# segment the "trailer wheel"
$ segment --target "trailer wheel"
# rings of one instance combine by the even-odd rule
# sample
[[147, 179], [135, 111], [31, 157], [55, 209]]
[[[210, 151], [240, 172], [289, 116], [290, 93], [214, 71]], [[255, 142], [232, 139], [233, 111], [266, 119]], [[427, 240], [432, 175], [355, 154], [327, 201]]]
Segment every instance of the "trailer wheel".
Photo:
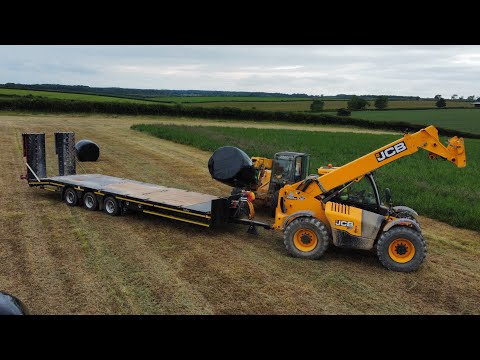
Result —
[[330, 238], [327, 230], [324, 224], [318, 219], [310, 217], [302, 217], [294, 220], [287, 226], [284, 232], [284, 243], [286, 248], [291, 255], [298, 258], [317, 259], [321, 257], [327, 249], [330, 242]]
[[106, 213], [112, 216], [118, 216], [120, 213], [120, 206], [118, 201], [113, 197], [107, 197], [104, 201], [104, 209]]
[[90, 192], [88, 192], [83, 196], [83, 200], [84, 206], [87, 210], [89, 210], [93, 211], [98, 209], [98, 201], [94, 193]]
[[388, 269], [393, 271], [406, 272], [416, 271], [423, 262], [426, 256], [426, 243], [421, 233], [407, 226], [396, 226], [382, 234], [379, 239], [377, 245], [377, 254], [381, 263]]
[[76, 191], [72, 188], [70, 187], [66, 189], [64, 195], [65, 202], [70, 206], [76, 206], [78, 203], [78, 197]]

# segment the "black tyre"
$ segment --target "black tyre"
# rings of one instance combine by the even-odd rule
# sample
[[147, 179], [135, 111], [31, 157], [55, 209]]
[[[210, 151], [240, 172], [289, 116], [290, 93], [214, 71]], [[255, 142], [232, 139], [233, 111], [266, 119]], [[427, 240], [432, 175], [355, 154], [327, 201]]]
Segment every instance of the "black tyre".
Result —
[[381, 235], [377, 243], [377, 254], [381, 263], [388, 269], [393, 271], [406, 272], [416, 271], [423, 262], [426, 256], [426, 243], [421, 233], [414, 229], [406, 226], [396, 226]]
[[86, 209], [93, 211], [98, 209], [98, 201], [96, 195], [92, 192], [88, 192], [84, 194], [83, 199], [83, 204]]
[[64, 199], [68, 206], [76, 206], [78, 203], [78, 199], [79, 201], [76, 191], [72, 188], [67, 188], [65, 191], [64, 195]]
[[118, 201], [113, 197], [107, 197], [104, 201], [104, 209], [106, 213], [112, 216], [118, 216], [120, 213], [120, 206]]
[[317, 259], [321, 257], [329, 246], [330, 241], [330, 237], [326, 227], [321, 221], [315, 218], [307, 217], [302, 217], [292, 221], [286, 228], [284, 232], [284, 243], [286, 248], [291, 255], [298, 258]]
[[279, 191], [276, 191], [273, 195], [270, 202], [270, 213], [271, 217], [275, 218], [277, 204], [278, 204], [279, 195]]

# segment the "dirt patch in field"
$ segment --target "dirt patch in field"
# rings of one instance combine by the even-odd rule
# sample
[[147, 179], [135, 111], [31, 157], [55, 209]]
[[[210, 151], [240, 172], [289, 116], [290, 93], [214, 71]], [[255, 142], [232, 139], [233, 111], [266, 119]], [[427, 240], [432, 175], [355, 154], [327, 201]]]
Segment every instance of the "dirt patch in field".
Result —
[[54, 116], [0, 116], [0, 272], [0, 289], [13, 293], [25, 302], [33, 313], [44, 314], [378, 314], [480, 314], [480, 233], [459, 229], [425, 218], [421, 219], [428, 246], [427, 260], [417, 273], [405, 274], [386, 271], [372, 253], [331, 248], [320, 261], [306, 261], [289, 257], [283, 247], [281, 234], [263, 230], [257, 237], [246, 234], [246, 228], [237, 225], [222, 231], [214, 231], [138, 214], [120, 217], [110, 217], [100, 212], [90, 212], [79, 207], [71, 208], [60, 202], [56, 194], [28, 187], [19, 177], [24, 171], [21, 149], [21, 132], [42, 131], [47, 133], [47, 166], [49, 174], [56, 174], [53, 131], [75, 131], [77, 140], [85, 138], [95, 141], [101, 148], [100, 161], [93, 163], [81, 163], [84, 170], [222, 196], [229, 194], [231, 189], [212, 180], [206, 165], [211, 154], [129, 130], [134, 118]]

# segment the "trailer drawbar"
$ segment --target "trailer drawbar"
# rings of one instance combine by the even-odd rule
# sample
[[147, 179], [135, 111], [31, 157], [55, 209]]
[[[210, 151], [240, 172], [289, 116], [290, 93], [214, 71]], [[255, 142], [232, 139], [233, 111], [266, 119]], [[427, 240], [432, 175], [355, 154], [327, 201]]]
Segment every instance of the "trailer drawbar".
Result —
[[252, 193], [247, 191], [227, 197], [220, 197], [121, 178], [99, 174], [76, 174], [75, 137], [74, 132], [55, 132], [55, 147], [59, 165], [59, 176], [47, 177], [46, 169], [45, 133], [22, 133], [23, 143], [23, 154], [26, 166], [26, 174], [20, 177], [27, 180], [29, 186], [55, 192], [70, 206], [82, 205], [89, 210], [104, 210], [108, 215], [117, 216], [132, 211], [140, 212], [204, 227], [220, 227], [228, 223], [235, 223], [249, 226], [248, 233], [256, 233], [256, 226], [272, 229], [271, 225], [253, 220], [254, 212], [252, 201]]

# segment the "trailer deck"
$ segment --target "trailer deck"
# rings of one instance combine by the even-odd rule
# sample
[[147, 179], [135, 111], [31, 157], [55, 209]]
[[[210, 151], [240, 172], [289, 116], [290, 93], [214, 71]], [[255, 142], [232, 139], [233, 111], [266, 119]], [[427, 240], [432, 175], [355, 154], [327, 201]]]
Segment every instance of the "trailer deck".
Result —
[[113, 196], [118, 200], [124, 202], [125, 206], [151, 214], [171, 218], [204, 226], [210, 226], [212, 218], [212, 203], [223, 199], [216, 196], [153, 184], [122, 178], [99, 174], [84, 174], [80, 175], [55, 176], [48, 178], [42, 178], [38, 181], [29, 181], [29, 186], [53, 187], [54, 192], [70, 186], [79, 192], [93, 191], [99, 198]]

